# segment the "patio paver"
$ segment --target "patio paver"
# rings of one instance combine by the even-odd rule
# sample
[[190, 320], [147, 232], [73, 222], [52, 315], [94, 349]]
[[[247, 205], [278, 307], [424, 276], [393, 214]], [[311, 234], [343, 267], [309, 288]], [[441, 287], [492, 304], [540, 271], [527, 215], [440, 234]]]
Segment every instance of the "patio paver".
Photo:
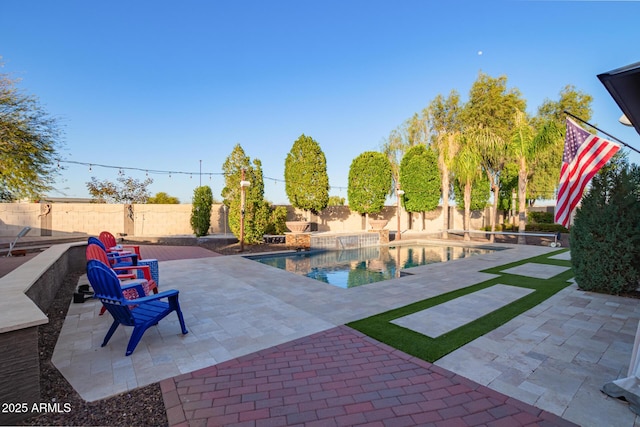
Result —
[[[353, 425], [360, 424], [428, 425], [448, 416], [446, 425], [472, 425], [476, 424], [535, 425], [531, 416], [548, 417], [537, 424], [567, 425], [568, 420], [586, 426], [640, 426], [640, 422], [625, 403], [599, 393], [601, 385], [626, 373], [640, 312], [635, 300], [584, 293], [573, 284], [540, 305], [430, 365], [362, 335], [341, 324], [497, 277], [480, 271], [552, 251], [548, 248], [512, 245], [509, 250], [411, 269], [413, 275], [352, 289], [340, 289], [235, 256], [160, 262], [163, 287], [181, 289], [181, 302], [190, 333], [183, 338], [168, 318], [146, 333], [132, 357], [124, 357], [127, 335], [123, 330], [104, 349], [99, 346], [110, 320], [96, 316], [98, 307], [73, 303], [63, 330], [68, 338], [57, 345], [54, 362], [72, 384], [92, 393], [95, 399], [153, 382], [161, 382], [170, 425], [201, 425], [205, 420], [212, 425]], [[184, 395], [190, 384], [202, 382], [203, 390], [226, 381], [226, 387]], [[357, 355], [366, 347], [377, 354], [364, 362]], [[415, 370], [428, 370], [432, 375], [420, 382]], [[324, 358], [312, 366], [302, 355]], [[355, 348], [336, 346], [342, 337]], [[63, 363], [74, 363], [74, 370], [64, 369]], [[360, 372], [361, 377], [351, 378], [352, 372]]]
[[430, 337], [435, 338], [475, 320], [525, 296], [535, 290], [500, 284], [497, 284], [435, 306], [391, 321], [393, 323], [415, 331]]

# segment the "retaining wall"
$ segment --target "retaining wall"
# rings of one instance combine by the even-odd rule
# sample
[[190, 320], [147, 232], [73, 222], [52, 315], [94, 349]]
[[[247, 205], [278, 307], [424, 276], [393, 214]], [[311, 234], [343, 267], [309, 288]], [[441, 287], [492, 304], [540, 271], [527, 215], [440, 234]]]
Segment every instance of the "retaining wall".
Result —
[[6, 412], [0, 411], [0, 425], [13, 425], [37, 413], [31, 412], [32, 404], [41, 402], [40, 391], [40, 374], [37, 326], [48, 323], [48, 319], [44, 313], [48, 308], [67, 274], [84, 268], [85, 259], [84, 254], [86, 243], [70, 243], [52, 246], [0, 279], [0, 347], [0, 402], [26, 404], [27, 412], [21, 412], [15, 408]]

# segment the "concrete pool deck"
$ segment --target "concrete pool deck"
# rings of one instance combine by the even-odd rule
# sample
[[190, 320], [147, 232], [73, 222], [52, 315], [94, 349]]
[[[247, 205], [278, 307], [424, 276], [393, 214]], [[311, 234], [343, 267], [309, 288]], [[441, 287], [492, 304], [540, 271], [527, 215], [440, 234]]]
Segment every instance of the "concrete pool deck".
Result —
[[[95, 301], [71, 305], [52, 360], [83, 398], [92, 401], [155, 382], [162, 382], [170, 425], [227, 425], [247, 421], [246, 425], [287, 425], [302, 422], [321, 425], [350, 425], [379, 421], [411, 425], [466, 418], [466, 424], [512, 421], [511, 426], [546, 421], [556, 426], [566, 423], [552, 414], [582, 425], [640, 425], [626, 404], [601, 393], [598, 389], [606, 382], [625, 376], [640, 315], [637, 300], [580, 292], [574, 284], [497, 329], [431, 364], [419, 361], [342, 325], [346, 323], [496, 277], [479, 271], [555, 250], [538, 246], [501, 245], [511, 249], [412, 269], [410, 276], [351, 289], [341, 289], [236, 256], [160, 261], [160, 289], [178, 288], [189, 334], [181, 336], [176, 317], [172, 315], [147, 332], [131, 357], [123, 356], [130, 328], [120, 328], [105, 348], [99, 347], [111, 321], [109, 315], [98, 316], [100, 305]], [[349, 342], [312, 371], [283, 370], [303, 366], [301, 357], [315, 345], [328, 351], [327, 342]], [[346, 348], [370, 348], [371, 358], [366, 366], [355, 363]], [[403, 366], [385, 380], [364, 384], [362, 378], [378, 377], [392, 366]], [[449, 382], [438, 389], [415, 391], [433, 382]], [[400, 381], [404, 375], [424, 380], [413, 383]], [[354, 400], [342, 399], [340, 393], [349, 393]], [[385, 366], [374, 364], [387, 357]]]

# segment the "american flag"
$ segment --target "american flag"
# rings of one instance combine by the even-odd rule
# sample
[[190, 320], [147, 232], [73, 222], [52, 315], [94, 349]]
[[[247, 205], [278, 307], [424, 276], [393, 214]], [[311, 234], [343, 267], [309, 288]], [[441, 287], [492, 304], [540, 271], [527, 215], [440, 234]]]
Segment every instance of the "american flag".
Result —
[[555, 222], [568, 228], [571, 218], [571, 214], [582, 197], [583, 191], [590, 180], [607, 161], [620, 149], [619, 145], [592, 134], [582, 128], [571, 119], [567, 117], [565, 142], [555, 214]]

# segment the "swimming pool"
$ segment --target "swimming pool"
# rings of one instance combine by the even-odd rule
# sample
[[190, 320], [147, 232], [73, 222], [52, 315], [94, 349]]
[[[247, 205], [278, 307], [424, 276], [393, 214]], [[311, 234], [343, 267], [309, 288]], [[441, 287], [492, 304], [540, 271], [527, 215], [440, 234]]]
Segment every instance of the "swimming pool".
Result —
[[463, 258], [474, 255], [492, 252], [500, 248], [452, 246], [423, 245], [374, 246], [356, 249], [333, 251], [315, 251], [270, 255], [245, 256], [247, 258], [274, 267], [305, 276], [342, 288], [349, 288], [400, 277], [401, 270], [423, 265]]

